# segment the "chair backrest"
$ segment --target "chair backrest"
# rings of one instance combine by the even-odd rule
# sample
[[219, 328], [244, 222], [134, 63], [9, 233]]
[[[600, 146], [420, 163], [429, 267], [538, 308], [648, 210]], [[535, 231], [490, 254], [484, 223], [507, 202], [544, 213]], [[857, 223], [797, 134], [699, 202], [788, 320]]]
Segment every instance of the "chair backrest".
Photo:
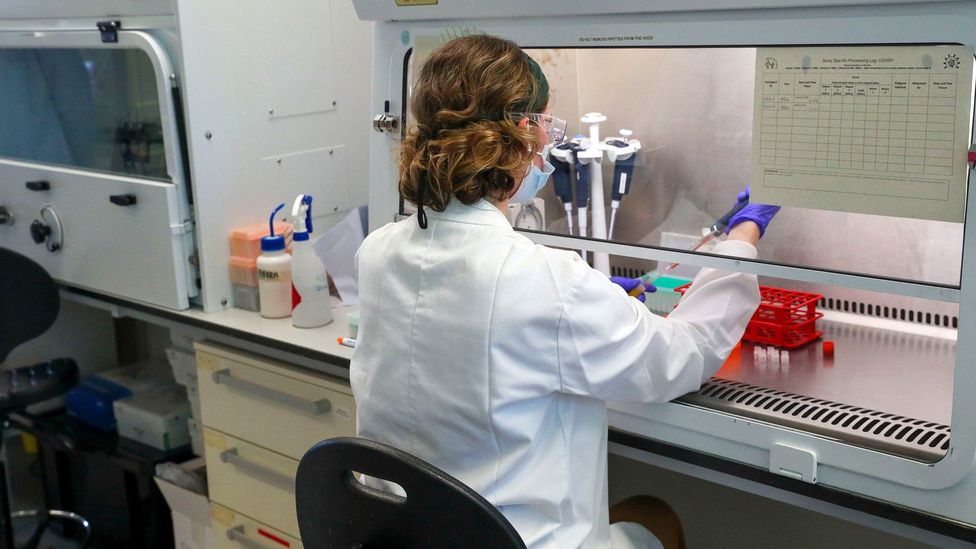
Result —
[[9, 353], [17, 346], [42, 334], [52, 325], [57, 317], [60, 301], [58, 290], [50, 275], [39, 265], [27, 257], [4, 248], [0, 248], [0, 364], [4, 361]]
[[[303, 545], [310, 549], [339, 548], [416, 548], [524, 549], [525, 545], [518, 533], [498, 510], [476, 492], [451, 476], [412, 455], [384, 444], [359, 438], [335, 438], [320, 442], [308, 451], [299, 464], [296, 480], [297, 515]], [[396, 483], [403, 488], [406, 498], [367, 487], [353, 477], [353, 471]]]

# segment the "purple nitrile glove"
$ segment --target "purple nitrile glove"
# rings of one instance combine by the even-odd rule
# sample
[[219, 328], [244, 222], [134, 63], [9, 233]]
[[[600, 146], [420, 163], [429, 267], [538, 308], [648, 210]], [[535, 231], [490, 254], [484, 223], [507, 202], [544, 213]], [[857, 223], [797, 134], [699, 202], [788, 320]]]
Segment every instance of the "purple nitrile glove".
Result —
[[622, 288], [630, 295], [643, 303], [646, 299], [645, 292], [655, 292], [656, 288], [649, 282], [644, 281], [638, 278], [631, 278], [614, 276], [609, 279]]
[[[761, 238], [772, 219], [780, 211], [780, 206], [747, 203], [743, 208], [730, 218], [725, 232], [727, 233], [738, 224], [745, 221], [752, 221], [757, 224]], [[745, 190], [741, 192], [737, 195], [737, 202], [748, 202], [750, 194], [748, 185]]]

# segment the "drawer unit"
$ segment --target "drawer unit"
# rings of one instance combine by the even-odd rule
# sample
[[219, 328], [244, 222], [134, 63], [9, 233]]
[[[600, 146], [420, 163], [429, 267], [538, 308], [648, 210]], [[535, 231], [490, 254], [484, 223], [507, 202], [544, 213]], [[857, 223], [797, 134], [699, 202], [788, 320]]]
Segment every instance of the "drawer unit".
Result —
[[295, 537], [299, 536], [295, 503], [294, 486], [298, 461], [233, 437], [205, 428], [204, 432], [206, 461], [211, 502], [219, 504], [269, 525]]
[[301, 542], [296, 538], [231, 510], [218, 504], [211, 504], [211, 513], [215, 544], [216, 549], [303, 549]]
[[299, 460], [310, 446], [324, 439], [340, 436], [355, 436], [354, 402], [347, 382], [270, 360], [255, 357], [207, 343], [198, 343], [196, 347], [202, 420], [204, 426], [244, 440]]

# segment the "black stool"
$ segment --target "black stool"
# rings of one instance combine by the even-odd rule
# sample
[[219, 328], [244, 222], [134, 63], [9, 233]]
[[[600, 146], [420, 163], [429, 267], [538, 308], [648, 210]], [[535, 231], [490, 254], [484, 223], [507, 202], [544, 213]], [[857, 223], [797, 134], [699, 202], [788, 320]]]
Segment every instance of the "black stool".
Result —
[[[44, 333], [55, 321], [59, 309], [60, 299], [56, 286], [45, 270], [30, 259], [6, 249], [0, 248], [0, 365], [15, 347]], [[7, 427], [10, 414], [24, 410], [28, 406], [64, 394], [79, 381], [78, 365], [71, 358], [61, 358], [47, 362], [8, 370], [0, 371], [0, 450], [3, 442], [3, 430]], [[37, 518], [35, 527], [28, 541], [18, 549], [35, 549], [52, 518], [66, 520], [80, 527], [82, 533], [81, 548], [86, 547], [91, 535], [89, 521], [70, 511], [48, 510], [10, 512], [4, 463], [0, 462], [0, 520], [2, 527], [0, 534], [0, 549], [14, 549], [12, 518]]]
[[[359, 438], [334, 438], [317, 443], [301, 458], [296, 477], [297, 516], [303, 545], [309, 549], [342, 548], [411, 548], [526, 549], [518, 533], [498, 510], [476, 492], [451, 476], [412, 455], [384, 444]], [[404, 489], [406, 498], [365, 486], [353, 477], [353, 471], [396, 483]]]

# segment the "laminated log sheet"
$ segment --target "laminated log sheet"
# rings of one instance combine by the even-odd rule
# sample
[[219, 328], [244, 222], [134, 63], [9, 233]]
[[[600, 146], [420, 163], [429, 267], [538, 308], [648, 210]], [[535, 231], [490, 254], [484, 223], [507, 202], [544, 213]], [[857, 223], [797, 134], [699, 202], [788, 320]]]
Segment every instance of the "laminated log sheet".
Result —
[[958, 46], [895, 46], [887, 47], [818, 47], [758, 48], [757, 52], [751, 191], [755, 202], [850, 212], [961, 222], [964, 215], [973, 104], [973, 48]]

